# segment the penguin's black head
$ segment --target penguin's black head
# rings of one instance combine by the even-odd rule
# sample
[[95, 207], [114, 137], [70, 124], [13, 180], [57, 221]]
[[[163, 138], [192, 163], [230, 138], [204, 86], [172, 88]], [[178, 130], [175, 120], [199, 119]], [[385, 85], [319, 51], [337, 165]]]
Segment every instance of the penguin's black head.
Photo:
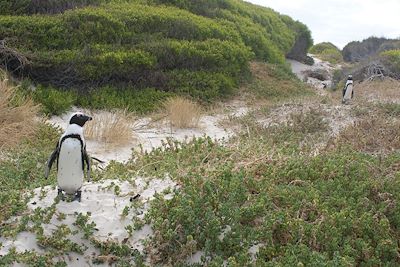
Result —
[[86, 115], [81, 113], [75, 113], [71, 118], [69, 123], [72, 124], [76, 124], [82, 127], [84, 126], [86, 122], [92, 120], [92, 117]]

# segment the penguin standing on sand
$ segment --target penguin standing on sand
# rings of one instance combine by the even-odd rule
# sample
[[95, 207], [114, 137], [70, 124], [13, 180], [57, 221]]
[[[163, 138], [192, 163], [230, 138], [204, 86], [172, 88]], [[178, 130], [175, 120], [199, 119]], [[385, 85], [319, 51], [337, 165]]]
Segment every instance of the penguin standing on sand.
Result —
[[353, 86], [353, 80], [352, 75], [349, 75], [344, 88], [343, 89], [343, 94], [342, 103], [344, 104], [348, 104], [351, 99], [352, 99], [354, 95]]
[[45, 174], [47, 180], [51, 168], [54, 161], [57, 159], [57, 173], [58, 195], [64, 200], [64, 196], [63, 192], [70, 195], [74, 195], [74, 200], [77, 199], [80, 203], [81, 199], [81, 189], [83, 182], [85, 165], [86, 163], [86, 169], [87, 179], [90, 180], [90, 159], [86, 151], [86, 145], [83, 133], [83, 127], [87, 121], [93, 120], [92, 118], [82, 113], [76, 113], [71, 116], [68, 127], [64, 133], [60, 138], [54, 151], [51, 155], [47, 163], [47, 166]]

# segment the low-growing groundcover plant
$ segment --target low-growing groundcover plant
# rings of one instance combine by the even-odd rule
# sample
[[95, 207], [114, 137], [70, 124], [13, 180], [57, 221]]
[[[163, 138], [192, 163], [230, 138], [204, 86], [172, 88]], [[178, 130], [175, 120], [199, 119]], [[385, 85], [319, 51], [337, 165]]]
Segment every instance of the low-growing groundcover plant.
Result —
[[[163, 177], [167, 172], [181, 187], [175, 191], [173, 199], [156, 198], [146, 219], [153, 227], [154, 235], [148, 243], [147, 250], [152, 265], [164, 265], [187, 266], [186, 260], [200, 250], [203, 254], [202, 263], [196, 265], [219, 266], [226, 264], [230, 266], [351, 266], [396, 266], [400, 262], [398, 241], [400, 221], [398, 202], [400, 198], [399, 180], [400, 176], [400, 155], [398, 151], [391, 151], [377, 156], [358, 151], [347, 143], [339, 144], [315, 157], [309, 156], [298, 146], [316, 132], [323, 133], [326, 129], [313, 110], [312, 113], [295, 116], [292, 123], [269, 130], [247, 122], [250, 133], [232, 140], [232, 145], [222, 146], [207, 138], [196, 139], [186, 145], [170, 141], [164, 147], [139, 157], [125, 165], [111, 165], [106, 171], [107, 175], [114, 173], [136, 173], [142, 175]], [[311, 123], [320, 125], [313, 130], [305, 125]]]

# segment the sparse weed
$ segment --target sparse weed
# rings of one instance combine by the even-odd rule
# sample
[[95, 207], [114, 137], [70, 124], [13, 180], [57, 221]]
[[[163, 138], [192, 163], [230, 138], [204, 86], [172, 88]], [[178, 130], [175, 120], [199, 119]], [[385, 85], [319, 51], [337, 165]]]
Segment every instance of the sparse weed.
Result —
[[76, 213], [77, 217], [76, 222], [73, 224], [78, 227], [82, 230], [84, 234], [84, 238], [89, 239], [97, 229], [96, 228], [96, 224], [92, 221], [90, 224], [89, 221], [91, 215], [92, 214], [88, 213], [85, 215], [81, 213]]

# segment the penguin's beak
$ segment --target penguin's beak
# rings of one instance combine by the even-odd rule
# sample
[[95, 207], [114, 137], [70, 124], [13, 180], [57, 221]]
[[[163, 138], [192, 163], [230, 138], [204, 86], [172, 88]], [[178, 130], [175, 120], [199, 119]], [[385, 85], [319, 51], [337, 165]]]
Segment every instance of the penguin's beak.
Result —
[[89, 116], [86, 116], [86, 121], [91, 121], [93, 118]]

